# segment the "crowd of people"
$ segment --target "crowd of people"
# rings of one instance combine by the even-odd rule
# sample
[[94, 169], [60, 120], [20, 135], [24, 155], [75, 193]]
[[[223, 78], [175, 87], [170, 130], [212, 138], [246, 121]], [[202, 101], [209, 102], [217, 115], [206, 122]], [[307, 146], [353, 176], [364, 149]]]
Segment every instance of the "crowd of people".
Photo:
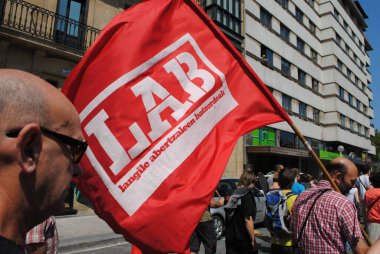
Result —
[[[334, 190], [326, 176], [322, 175], [317, 184], [314, 178], [296, 168], [287, 168], [282, 165], [276, 165], [274, 174], [266, 180], [270, 189], [266, 196], [266, 211], [265, 224], [271, 235], [271, 253], [345, 253], [349, 250], [354, 253], [380, 253], [379, 245], [380, 229], [380, 172], [370, 173], [370, 167], [361, 168], [362, 173], [359, 177], [359, 171], [353, 162], [346, 158], [340, 157], [329, 162], [326, 167], [327, 171], [340, 192]], [[361, 222], [366, 229], [373, 245], [371, 249], [363, 236], [360, 226]]]
[[[362, 173], [359, 177], [359, 171], [353, 162], [346, 158], [340, 157], [328, 162], [326, 168], [332, 180], [338, 188], [339, 192], [335, 191], [325, 175], [321, 175], [317, 184], [311, 175], [302, 172], [296, 168], [288, 168], [279, 164], [275, 166], [275, 172], [267, 178], [268, 190], [266, 194], [266, 206], [265, 225], [271, 235], [271, 253], [289, 254], [294, 253], [330, 253], [346, 253], [350, 251], [354, 253], [380, 253], [380, 184], [380, 172], [370, 173], [368, 166], [361, 169]], [[238, 187], [233, 193], [225, 208], [225, 237], [227, 254], [240, 253], [258, 253], [260, 247], [256, 243], [253, 221], [255, 217], [256, 207], [253, 195], [246, 195], [252, 192], [256, 179], [255, 175], [250, 171], [243, 173], [240, 178]], [[360, 226], [361, 222], [366, 227], [370, 240], [373, 244], [371, 248], [364, 238]], [[214, 246], [207, 248], [205, 253], [216, 253], [216, 240]]]
[[[72, 178], [82, 173], [77, 165], [88, 147], [81, 134], [79, 117], [73, 105], [59, 91], [43, 80], [26, 72], [15, 70], [0, 69], [0, 112], [2, 116], [0, 129], [0, 253], [20, 254], [31, 253], [56, 253], [58, 244], [54, 215], [62, 210]], [[268, 179], [269, 192], [267, 194], [265, 224], [271, 234], [271, 253], [346, 253], [347, 249], [351, 249], [353, 253], [380, 253], [380, 177], [380, 173], [370, 173], [369, 168], [364, 168], [361, 177], [354, 163], [343, 157], [331, 160], [326, 167], [330, 176], [340, 192], [335, 191], [325, 176], [316, 184], [310, 175], [302, 174], [297, 168], [287, 168], [282, 165], [276, 165], [274, 175]], [[225, 205], [226, 221], [225, 220], [226, 254], [258, 253], [259, 247], [256, 242], [254, 224], [256, 209], [252, 190], [256, 181], [255, 173], [246, 170], [240, 177], [239, 186], [232, 194], [226, 205], [223, 197], [217, 201], [211, 199], [209, 207], [219, 207]], [[205, 246], [206, 253], [216, 253], [216, 241], [210, 213], [206, 210], [190, 241], [190, 252], [198, 253], [201, 241]], [[374, 244], [370, 248], [361, 233], [360, 222], [365, 225]]]

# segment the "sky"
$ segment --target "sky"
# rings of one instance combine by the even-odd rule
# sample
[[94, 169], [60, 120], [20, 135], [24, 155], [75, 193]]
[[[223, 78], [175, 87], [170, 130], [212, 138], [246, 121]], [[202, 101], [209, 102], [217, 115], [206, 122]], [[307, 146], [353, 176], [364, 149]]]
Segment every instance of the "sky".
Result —
[[374, 111], [375, 115], [373, 121], [376, 129], [380, 130], [380, 0], [359, 0], [360, 3], [368, 17], [366, 20], [368, 27], [365, 33], [373, 49], [373, 50], [368, 52], [370, 58], [371, 64], [369, 69], [372, 76], [372, 84], [369, 85], [373, 93], [373, 99], [372, 104]]

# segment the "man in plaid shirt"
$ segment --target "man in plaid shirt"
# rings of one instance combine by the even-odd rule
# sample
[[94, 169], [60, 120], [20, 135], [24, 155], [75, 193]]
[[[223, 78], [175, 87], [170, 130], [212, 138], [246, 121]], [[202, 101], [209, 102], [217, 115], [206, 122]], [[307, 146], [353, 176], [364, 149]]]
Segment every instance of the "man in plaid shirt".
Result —
[[354, 185], [358, 176], [358, 171], [356, 167], [350, 160], [341, 157], [333, 160], [328, 164], [326, 168], [342, 194], [334, 191], [327, 180], [322, 180], [316, 187], [311, 188], [299, 195], [293, 206], [291, 220], [291, 227], [294, 234], [293, 240], [298, 246], [300, 253], [317, 254], [337, 254], [346, 253], [346, 242], [350, 245], [354, 253], [366, 253], [368, 247], [361, 233], [356, 208], [345, 196]]

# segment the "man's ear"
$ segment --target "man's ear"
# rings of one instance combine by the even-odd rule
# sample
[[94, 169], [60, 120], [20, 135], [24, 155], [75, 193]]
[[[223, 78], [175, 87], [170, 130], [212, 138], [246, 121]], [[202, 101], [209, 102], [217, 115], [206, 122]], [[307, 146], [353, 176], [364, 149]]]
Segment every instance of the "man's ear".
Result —
[[342, 174], [343, 173], [337, 172], [332, 176], [334, 177], [332, 177], [334, 181], [337, 185], [341, 183], [342, 179], [341, 180]]
[[37, 166], [38, 159], [42, 149], [42, 140], [41, 131], [38, 124], [32, 123], [24, 126], [21, 130], [17, 138], [17, 146], [16, 144], [17, 152], [17, 161], [20, 166], [21, 170], [25, 173], [30, 173], [34, 172]]

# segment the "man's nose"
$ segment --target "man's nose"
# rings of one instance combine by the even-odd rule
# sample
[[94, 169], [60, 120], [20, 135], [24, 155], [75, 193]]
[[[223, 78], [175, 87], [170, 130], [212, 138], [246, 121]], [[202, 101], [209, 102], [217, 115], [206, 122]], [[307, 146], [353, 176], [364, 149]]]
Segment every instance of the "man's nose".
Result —
[[77, 177], [80, 176], [83, 172], [83, 171], [79, 165], [75, 164], [73, 166], [73, 177]]

